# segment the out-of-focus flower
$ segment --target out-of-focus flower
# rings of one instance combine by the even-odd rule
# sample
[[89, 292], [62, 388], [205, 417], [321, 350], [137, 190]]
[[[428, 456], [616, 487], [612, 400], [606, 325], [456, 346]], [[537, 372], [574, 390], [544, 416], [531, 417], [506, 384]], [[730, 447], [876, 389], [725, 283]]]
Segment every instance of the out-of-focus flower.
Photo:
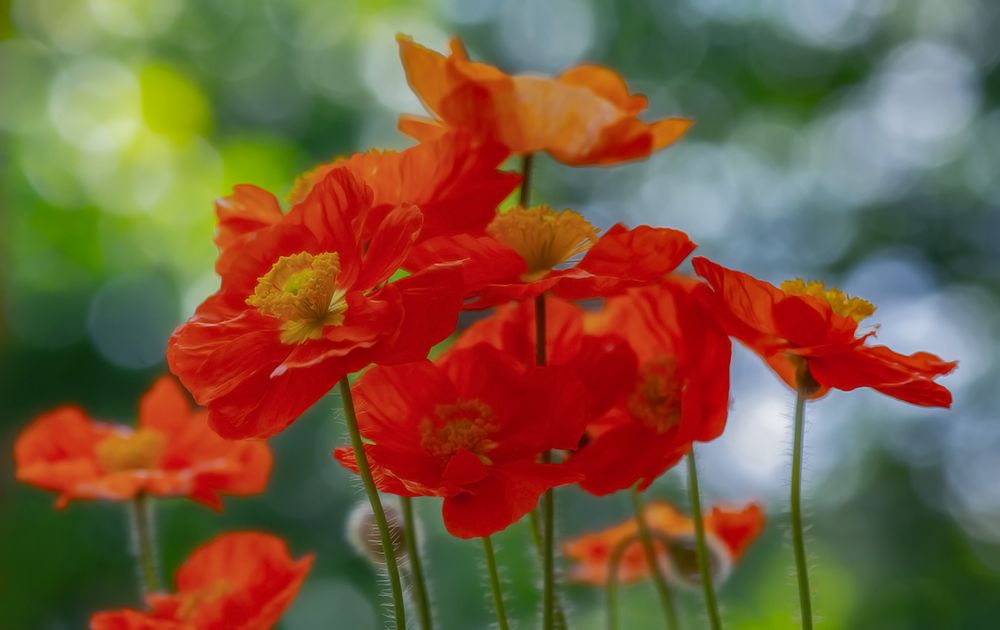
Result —
[[[354, 387], [361, 433], [370, 442], [365, 448], [376, 482], [383, 491], [406, 496], [443, 496], [443, 523], [451, 534], [463, 538], [488, 536], [509, 526], [534, 508], [540, 494], [551, 487], [574, 482], [580, 477], [565, 465], [536, 463], [539, 455], [546, 450], [575, 448], [587, 419], [584, 390], [570, 370], [562, 367], [526, 368], [490, 346], [482, 344], [451, 353], [438, 365], [426, 361], [390, 367], [376, 367], [366, 372]], [[352, 470], [357, 469], [351, 448], [340, 448], [334, 453], [341, 463]]]
[[547, 292], [566, 299], [582, 299], [607, 295], [658, 280], [675, 269], [694, 249], [695, 245], [684, 232], [672, 229], [640, 226], [631, 230], [618, 223], [602, 235], [581, 215], [571, 210], [555, 211], [545, 205], [530, 208], [516, 207], [497, 215], [486, 229], [487, 235], [478, 237], [466, 234], [437, 238], [422, 245], [410, 255], [409, 263], [419, 268], [448, 261], [462, 260], [466, 296], [471, 298], [465, 308], [480, 309], [512, 301], [523, 301]]
[[222, 251], [215, 267], [222, 277], [220, 290], [200, 305], [193, 318], [176, 330], [168, 345], [167, 358], [172, 371], [210, 412], [209, 423], [222, 437], [266, 437], [282, 431], [344, 376], [373, 363], [391, 364], [424, 359], [430, 347], [452, 333], [461, 303], [461, 269], [455, 264], [436, 265], [390, 283], [424, 226], [421, 210], [413, 204], [400, 204], [371, 225], [375, 202], [373, 190], [344, 168], [328, 172], [293, 209], [264, 226], [260, 221], [239, 222], [220, 212]]
[[94, 421], [80, 407], [64, 406], [42, 415], [22, 431], [15, 444], [15, 460], [18, 480], [59, 493], [57, 507], [63, 507], [72, 499], [129, 500], [141, 493], [164, 497], [187, 497], [216, 509], [221, 508], [220, 494], [247, 495], [262, 492], [266, 486], [272, 462], [271, 450], [265, 443], [256, 441], [230, 442], [215, 435], [207, 425], [207, 411], [193, 409], [182, 389], [170, 376], [160, 378], [140, 400], [137, 428]]
[[727, 331], [757, 353], [792, 388], [804, 387], [812, 398], [820, 397], [830, 389], [851, 390], [861, 387], [869, 387], [889, 396], [918, 405], [948, 407], [952, 400], [951, 392], [933, 379], [949, 373], [957, 366], [957, 362], [947, 362], [930, 353], [920, 352], [907, 356], [897, 353], [885, 346], [866, 346], [866, 342], [876, 330], [858, 336], [858, 323], [875, 312], [875, 307], [865, 300], [848, 296], [836, 289], [827, 289], [821, 282], [796, 280], [783, 283], [779, 288], [744, 273], [723, 267], [700, 256], [693, 261], [696, 272], [709, 282], [718, 297], [716, 309]]
[[[617, 569], [617, 580], [622, 583], [631, 583], [650, 577], [649, 565], [638, 537], [639, 528], [634, 518], [601, 531], [579, 536], [563, 543], [563, 552], [573, 563], [567, 574], [568, 580], [598, 586], [606, 585], [610, 576], [611, 562], [616, 549], [624, 544]], [[765, 518], [762, 507], [752, 503], [740, 508], [717, 506], [704, 515], [706, 545], [710, 555], [711, 573], [716, 584], [723, 582], [734, 564], [741, 559], [749, 546], [763, 530]], [[668, 576], [682, 584], [694, 586], [700, 583], [695, 544], [693, 521], [662, 500], [646, 504], [644, 517], [652, 534], [661, 565], [666, 568]]]
[[[584, 311], [570, 301], [550, 297], [546, 302], [546, 356], [548, 365], [565, 366], [573, 371], [586, 390], [590, 417], [595, 418], [603, 414], [634, 386], [637, 364], [635, 353], [624, 337], [616, 333], [589, 334], [584, 332]], [[536, 342], [535, 304], [531, 300], [498, 307], [496, 313], [474, 324], [461, 333], [449, 353], [483, 343], [493, 346], [527, 367], [535, 364]]]
[[404, 133], [421, 140], [432, 139], [449, 128], [469, 130], [479, 137], [497, 141], [519, 155], [545, 150], [559, 161], [576, 166], [610, 164], [642, 158], [677, 141], [693, 123], [689, 118], [667, 118], [651, 123], [643, 123], [637, 115], [647, 107], [647, 97], [630, 93], [623, 79], [611, 69], [594, 65], [579, 65], [554, 78], [531, 75], [509, 75], [492, 66], [471, 61], [458, 38], [451, 39], [451, 54], [446, 56], [415, 43], [408, 36], [399, 35], [400, 56], [410, 85], [436, 120], [410, 116], [401, 117], [399, 126]]
[[91, 630], [265, 630], [274, 626], [298, 593], [313, 562], [313, 556], [309, 555], [297, 560], [291, 559], [285, 541], [272, 535], [252, 532], [226, 533], [195, 550], [180, 568], [176, 576], [176, 592], [172, 594], [152, 594], [147, 597], [148, 611], [122, 610], [97, 613], [91, 619]]
[[600, 495], [631, 487], [637, 483], [644, 489], [685, 454], [693, 441], [709, 441], [719, 436], [724, 428], [728, 409], [731, 342], [706, 305], [711, 293], [706, 285], [691, 279], [672, 277], [659, 284], [634, 289], [608, 300], [603, 312], [590, 316], [587, 330], [606, 334], [612, 331], [625, 337], [638, 357], [639, 367], [628, 391], [611, 410], [587, 426], [587, 440], [569, 461], [585, 476], [579, 485], [589, 492]]

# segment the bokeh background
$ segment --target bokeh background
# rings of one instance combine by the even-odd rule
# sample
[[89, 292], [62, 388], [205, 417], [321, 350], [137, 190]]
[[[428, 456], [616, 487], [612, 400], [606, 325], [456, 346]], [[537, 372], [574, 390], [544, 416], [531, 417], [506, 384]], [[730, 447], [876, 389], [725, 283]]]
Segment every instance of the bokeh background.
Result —
[[[34, 415], [58, 403], [78, 402], [99, 417], [131, 422], [138, 396], [162, 370], [166, 337], [215, 286], [212, 200], [244, 181], [286, 194], [296, 174], [322, 159], [367, 148], [408, 146], [394, 126], [397, 113], [421, 111], [399, 68], [394, 37], [399, 30], [441, 50], [449, 33], [462, 35], [474, 56], [513, 70], [555, 72], [584, 59], [610, 64], [651, 100], [651, 115], [687, 114], [699, 121], [681, 144], [646, 161], [611, 169], [570, 169], [543, 158], [538, 162], [536, 198], [582, 210], [602, 227], [619, 220], [680, 227], [701, 244], [701, 253], [775, 281], [794, 276], [821, 277], [878, 304], [879, 340], [903, 351], [930, 350], [962, 364], [946, 382], [957, 400], [952, 411], [924, 410], [863, 392], [832, 395], [808, 409], [807, 473], [816, 604], [824, 629], [996, 628], [1000, 614], [1000, 394], [996, 383], [1000, 330], [1000, 4], [990, 0], [546, 0], [342, 0], [155, 0], [0, 0], [0, 629], [81, 628], [92, 611], [137, 604], [122, 506], [88, 502], [55, 512], [51, 494], [14, 484], [11, 457], [14, 436]], [[258, 528], [283, 534], [296, 552], [318, 551], [316, 567], [282, 628], [378, 628], [381, 602], [373, 570], [345, 543], [345, 517], [361, 495], [328, 453], [344, 441], [332, 395], [272, 442], [278, 461], [269, 491], [259, 498], [229, 500], [221, 515], [178, 499], [158, 505], [163, 562], [169, 575], [193, 546], [226, 529]], [[734, 362], [733, 406], [727, 435], [700, 449], [705, 501], [763, 500], [772, 516], [765, 534], [721, 592], [728, 628], [794, 628], [796, 602], [785, 526], [791, 395], [754, 357], [739, 349]], [[443, 533], [436, 501], [420, 502], [435, 606], [443, 629], [487, 627], [491, 617], [477, 545], [450, 539]], [[524, 628], [534, 625], [537, 577], [523, 526], [498, 536], [512, 613]], [[611, 524], [628, 513], [624, 496], [600, 500], [560, 491], [560, 534], [568, 535]], [[624, 590], [625, 628], [658, 627], [653, 589], [639, 584]], [[573, 586], [566, 591], [577, 628], [601, 627], [601, 592]], [[685, 501], [681, 475], [671, 472], [652, 488], [654, 495]], [[700, 597], [683, 597], [689, 628], [701, 627]]]

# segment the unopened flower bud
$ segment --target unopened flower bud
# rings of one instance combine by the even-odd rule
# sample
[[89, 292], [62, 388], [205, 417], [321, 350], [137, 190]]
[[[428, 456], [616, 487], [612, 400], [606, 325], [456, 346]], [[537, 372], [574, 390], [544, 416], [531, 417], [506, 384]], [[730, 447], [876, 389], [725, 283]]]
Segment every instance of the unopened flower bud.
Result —
[[[346, 533], [349, 544], [361, 555], [377, 566], [385, 565], [385, 559], [379, 527], [371, 507], [367, 501], [357, 503], [348, 517]], [[406, 540], [408, 533], [405, 528], [402, 513], [399, 507], [394, 503], [383, 500], [383, 508], [386, 518], [395, 556], [400, 565], [405, 564], [407, 559]]]
[[[693, 533], [669, 535], [668, 552], [664, 560], [667, 576], [672, 581], [685, 587], [696, 588], [701, 587], [701, 575], [698, 563], [697, 539]], [[709, 563], [709, 570], [714, 585], [718, 586], [727, 579], [732, 569], [733, 561], [729, 551], [723, 542], [713, 534], [705, 532], [705, 542]]]

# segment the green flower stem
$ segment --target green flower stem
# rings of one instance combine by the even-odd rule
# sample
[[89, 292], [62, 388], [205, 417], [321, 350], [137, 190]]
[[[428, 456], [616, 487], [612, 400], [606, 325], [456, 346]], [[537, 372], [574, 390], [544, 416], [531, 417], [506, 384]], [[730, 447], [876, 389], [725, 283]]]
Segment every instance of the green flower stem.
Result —
[[676, 630], [679, 626], [677, 615], [670, 589], [662, 573], [653, 542], [653, 538], [645, 518], [641, 494], [635, 486], [630, 491], [635, 518], [638, 526], [639, 536], [649, 567], [651, 575], [659, 597], [667, 627], [671, 630]]
[[791, 514], [792, 540], [795, 558], [801, 615], [801, 623], [803, 630], [813, 630], [813, 618], [802, 517], [801, 502], [802, 469], [804, 433], [805, 404], [808, 397], [807, 386], [800, 385], [797, 391], [795, 406], [791, 490]]
[[419, 550], [419, 542], [411, 497], [401, 497], [402, 510], [404, 521], [405, 540], [409, 567], [416, 598], [422, 630], [433, 630], [433, 618]]
[[388, 523], [368, 462], [357, 421], [356, 413], [348, 377], [344, 376], [339, 383], [345, 418], [359, 472], [379, 529], [381, 543], [385, 559], [387, 572], [389, 576], [394, 606], [394, 613], [397, 630], [406, 630], [406, 619], [403, 594], [398, 565]]
[[521, 167], [522, 180], [519, 193], [519, 204], [523, 207], [528, 207], [530, 199], [530, 190], [532, 169], [534, 158], [533, 153], [527, 153], [522, 156], [522, 169]]
[[158, 562], [156, 548], [153, 516], [151, 499], [146, 495], [141, 493], [135, 496], [130, 505], [130, 526], [133, 550], [136, 560], [142, 594], [144, 597], [162, 590], [158, 574]]
[[500, 630], [508, 630], [509, 628], [504, 604], [502, 591], [496, 564], [496, 560], [491, 538], [487, 536], [481, 539], [483, 544], [485, 557], [490, 580], [492, 594], [498, 623]]
[[618, 572], [621, 560], [628, 547], [636, 540], [636, 536], [628, 536], [618, 543], [613, 549], [609, 557], [609, 562], [608, 575], [606, 587], [607, 603], [607, 626], [608, 630], [618, 630]]
[[[543, 630], [553, 630], [555, 626], [555, 599], [554, 550], [554, 493], [550, 487], [542, 496], [543, 524], [542, 540], [543, 544], [542, 562], [543, 566]], [[547, 362], [546, 351], [546, 304], [544, 294], [535, 297], [536, 366], [545, 366]], [[542, 454], [542, 463], [551, 463], [551, 452], [547, 451]], [[531, 165], [526, 160], [526, 166]]]
[[705, 538], [705, 531], [702, 513], [695, 455], [693, 444], [687, 456], [688, 478], [692, 517], [695, 527], [697, 551], [697, 558], [707, 613], [712, 630], [721, 630], [722, 625], [712, 578]]

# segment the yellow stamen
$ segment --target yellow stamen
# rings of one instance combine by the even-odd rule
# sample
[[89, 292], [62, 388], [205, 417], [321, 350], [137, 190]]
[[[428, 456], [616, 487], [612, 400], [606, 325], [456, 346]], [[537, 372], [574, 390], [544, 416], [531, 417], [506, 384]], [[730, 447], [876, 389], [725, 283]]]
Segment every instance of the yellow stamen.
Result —
[[676, 362], [673, 357], [662, 356], [645, 364], [640, 368], [637, 385], [627, 400], [627, 407], [634, 418], [657, 433], [662, 433], [673, 427], [679, 422], [681, 411], [681, 397], [683, 385], [677, 377]]
[[346, 291], [338, 287], [337, 281], [340, 273], [340, 262], [338, 253], [327, 252], [315, 255], [303, 252], [290, 256], [283, 256], [274, 264], [267, 274], [259, 278], [253, 295], [247, 298], [247, 304], [257, 308], [262, 314], [285, 320], [282, 326], [281, 341], [286, 344], [301, 344], [308, 340], [321, 338], [324, 326], [340, 325], [344, 322], [348, 307], [344, 298]]
[[422, 447], [434, 457], [448, 458], [463, 449], [475, 454], [486, 464], [492, 463], [486, 454], [495, 449], [498, 443], [490, 438], [499, 429], [492, 410], [488, 405], [477, 399], [470, 399], [451, 404], [442, 404], [435, 407], [434, 417], [423, 418], [420, 425]]
[[598, 230], [581, 215], [569, 209], [557, 212], [544, 205], [531, 208], [515, 207], [504, 213], [497, 215], [487, 228], [488, 234], [518, 252], [526, 261], [528, 270], [523, 279], [529, 281], [540, 279], [558, 265], [576, 255], [586, 252], [598, 239]]
[[148, 429], [142, 429], [132, 432], [111, 435], [96, 444], [96, 457], [103, 468], [109, 472], [117, 472], [129, 470], [147, 470], [156, 468], [159, 464], [167, 445], [167, 439], [163, 434], [157, 431]]
[[827, 289], [822, 281], [808, 280], [796, 279], [783, 282], [779, 288], [789, 295], [808, 295], [828, 302], [835, 313], [844, 317], [849, 317], [860, 323], [864, 319], [870, 316], [875, 312], [876, 308], [873, 304], [863, 299], [849, 296], [836, 288]]

